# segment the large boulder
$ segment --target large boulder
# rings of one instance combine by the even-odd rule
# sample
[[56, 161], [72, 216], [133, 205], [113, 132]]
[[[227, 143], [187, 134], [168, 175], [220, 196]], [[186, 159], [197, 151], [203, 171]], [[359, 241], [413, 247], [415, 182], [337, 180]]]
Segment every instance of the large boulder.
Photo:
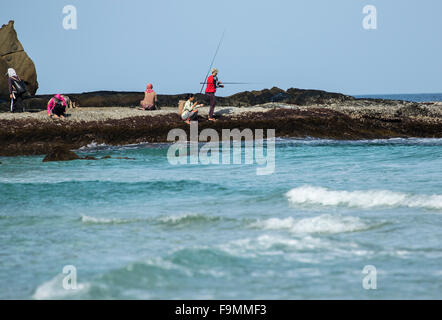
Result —
[[14, 68], [19, 76], [26, 82], [28, 91], [31, 95], [35, 94], [38, 88], [37, 75], [34, 63], [24, 50], [23, 46], [18, 39], [17, 34], [14, 28], [14, 21], [9, 21], [8, 25], [3, 25], [0, 29], [0, 98], [8, 99], [9, 95], [6, 73], [8, 68]]
[[46, 156], [43, 160], [43, 162], [62, 161], [68, 161], [80, 159], [80, 157], [69, 149], [59, 146], [61, 147], [54, 147]]

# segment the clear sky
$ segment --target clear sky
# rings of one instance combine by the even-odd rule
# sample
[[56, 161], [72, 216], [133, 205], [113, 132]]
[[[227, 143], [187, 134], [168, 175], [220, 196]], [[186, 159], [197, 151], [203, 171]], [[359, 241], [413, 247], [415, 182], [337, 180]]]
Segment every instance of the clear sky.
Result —
[[[239, 91], [260, 89], [275, 86], [286, 89], [291, 87], [317, 89], [353, 94], [425, 93], [442, 92], [442, 0], [222, 0], [218, 1], [200, 0], [20, 0], [0, 1], [0, 25], [13, 19], [21, 42], [36, 65], [40, 87], [38, 93], [73, 93], [100, 90], [143, 91], [147, 82], [152, 82], [157, 92], [169, 94], [200, 91], [200, 86], [224, 29], [225, 37], [214, 65], [220, 70], [219, 80], [252, 83], [245, 85], [226, 86], [219, 95], [228, 95]], [[66, 4], [77, 7], [78, 30], [63, 29], [63, 8]], [[365, 16], [362, 11], [365, 5], [374, 5], [377, 9], [377, 30], [365, 30], [361, 24]]]

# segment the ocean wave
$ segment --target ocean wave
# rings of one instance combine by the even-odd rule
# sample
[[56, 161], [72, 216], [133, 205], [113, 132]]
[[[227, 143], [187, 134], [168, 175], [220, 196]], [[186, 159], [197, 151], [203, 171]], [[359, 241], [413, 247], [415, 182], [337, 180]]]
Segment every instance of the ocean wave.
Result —
[[398, 207], [421, 208], [437, 210], [442, 210], [442, 195], [417, 195], [386, 190], [345, 191], [331, 190], [322, 187], [306, 186], [303, 186], [293, 189], [285, 194], [291, 204], [304, 204], [328, 206], [340, 206], [366, 208], [381, 207]]
[[143, 217], [131, 218], [119, 218], [97, 217], [85, 215], [81, 215], [80, 219], [82, 223], [89, 224], [121, 224], [143, 222], [169, 226], [181, 226], [194, 224], [209, 223], [216, 222], [222, 220], [222, 218], [218, 216], [211, 216], [198, 213], [182, 213], [182, 214], [151, 217], [141, 218]]
[[202, 214], [194, 213], [185, 213], [177, 215], [165, 216], [157, 218], [157, 222], [162, 223], [168, 225], [177, 225], [193, 223], [198, 223], [211, 222], [220, 221], [222, 217], [216, 216], [210, 216]]
[[370, 226], [357, 217], [345, 216], [337, 216], [326, 214], [319, 216], [297, 220], [291, 217], [285, 218], [287, 219], [272, 218], [265, 220], [255, 222], [250, 226], [257, 228], [261, 228], [267, 230], [287, 230], [294, 233], [326, 233], [331, 234], [348, 232], [363, 231], [369, 229]]
[[156, 142], [143, 142], [131, 144], [115, 145], [110, 145], [103, 143], [98, 143], [94, 141], [84, 146], [80, 147], [77, 151], [82, 152], [87, 151], [91, 152], [95, 151], [114, 150], [125, 150], [147, 148], [145, 147], [154, 148], [163, 148], [171, 144], [172, 143]]
[[84, 146], [83, 146], [78, 149], [78, 151], [86, 151], [105, 150], [110, 148], [113, 147], [104, 143], [99, 144], [94, 141]]
[[82, 215], [81, 218], [81, 222], [88, 224], [119, 224], [124, 223], [133, 222], [136, 220], [128, 220], [116, 218], [102, 218], [90, 216]]

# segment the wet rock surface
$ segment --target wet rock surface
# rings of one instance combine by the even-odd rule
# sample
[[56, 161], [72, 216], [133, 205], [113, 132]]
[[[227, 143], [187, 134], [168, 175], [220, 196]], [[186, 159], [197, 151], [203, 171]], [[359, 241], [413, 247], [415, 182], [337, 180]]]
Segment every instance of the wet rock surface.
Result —
[[80, 159], [80, 157], [76, 154], [67, 148], [62, 146], [57, 146], [50, 150], [43, 160], [43, 162], [65, 161], [68, 161]]
[[[214, 129], [221, 135], [223, 129], [275, 129], [276, 137], [305, 137], [352, 140], [357, 139], [372, 139], [402, 137], [413, 137], [442, 138], [442, 106], [420, 106], [423, 110], [418, 109], [417, 116], [405, 116], [410, 104], [406, 103], [387, 107], [377, 104], [370, 107], [347, 105], [303, 107], [268, 105], [266, 111], [251, 111], [241, 108], [245, 112], [218, 114], [218, 121], [214, 122], [207, 121], [205, 117], [201, 117], [198, 127], [199, 131], [208, 128]], [[99, 121], [71, 121], [67, 119], [55, 121], [30, 119], [23, 118], [7, 120], [0, 118], [0, 156], [29, 155], [47, 154], [57, 146], [73, 150], [92, 143], [114, 145], [151, 142], [167, 142], [167, 136], [170, 130], [178, 128], [183, 129], [189, 135], [189, 126], [181, 120], [178, 114], [174, 112], [169, 114], [149, 115], [142, 112], [140, 116]]]

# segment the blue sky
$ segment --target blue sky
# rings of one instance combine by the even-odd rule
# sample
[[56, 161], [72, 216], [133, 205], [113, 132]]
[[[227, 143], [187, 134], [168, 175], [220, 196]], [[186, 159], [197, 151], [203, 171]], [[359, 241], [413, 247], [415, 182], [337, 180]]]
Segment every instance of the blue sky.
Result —
[[[198, 91], [224, 29], [225, 37], [215, 62], [221, 80], [254, 83], [245, 85], [226, 86], [219, 94], [228, 95], [239, 91], [260, 89], [275, 86], [285, 89], [292, 87], [327, 90], [349, 94], [416, 93], [442, 92], [442, 17], [442, 0], [274, 0], [270, 1], [252, 0], [226, 0], [218, 1], [196, 0], [125, 0], [22, 0], [18, 1], [2, 1], [0, 5], [0, 25], [13, 19], [21, 42], [36, 65], [40, 87], [38, 93], [81, 92], [100, 90], [143, 91], [147, 82], [152, 82], [157, 92], [168, 94]], [[377, 30], [365, 30], [362, 26], [363, 15], [362, 10], [365, 5], [376, 5], [378, 23]], [[78, 30], [63, 29], [63, 8], [66, 4], [77, 7]]]

